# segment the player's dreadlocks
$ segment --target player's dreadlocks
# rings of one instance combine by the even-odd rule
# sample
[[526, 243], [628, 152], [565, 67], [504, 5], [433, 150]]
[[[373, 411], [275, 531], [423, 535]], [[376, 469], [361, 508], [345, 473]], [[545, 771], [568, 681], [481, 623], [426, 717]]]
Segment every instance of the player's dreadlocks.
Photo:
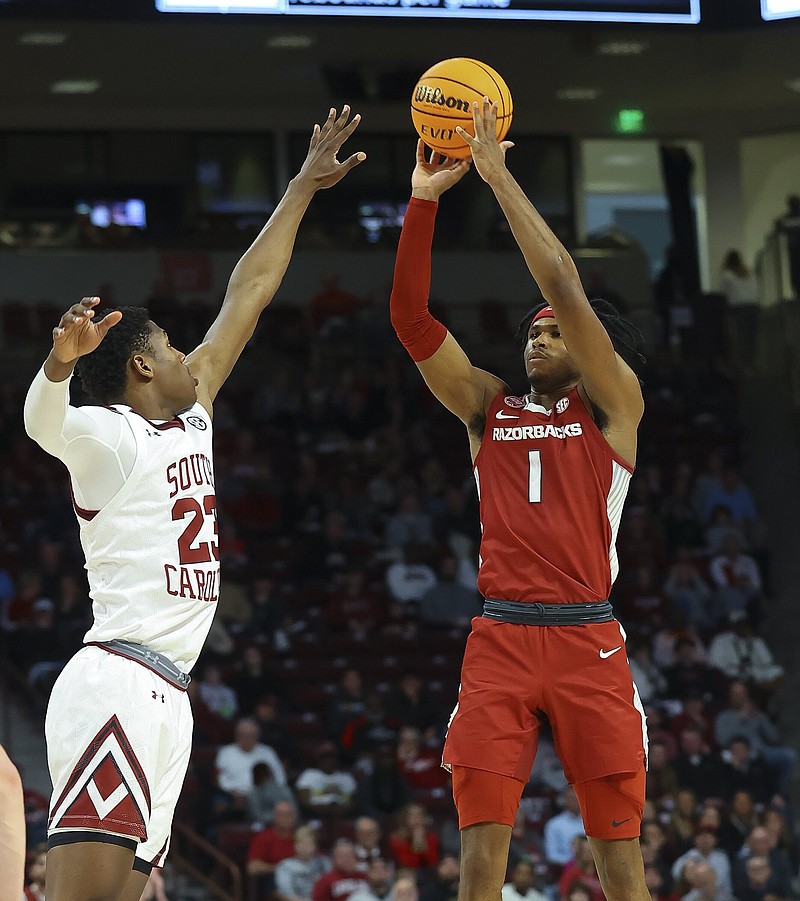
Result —
[[[119, 400], [125, 390], [127, 379], [127, 364], [134, 353], [150, 350], [149, 312], [145, 307], [117, 307], [123, 314], [123, 319], [110, 329], [98, 347], [91, 353], [80, 358], [76, 369], [86, 393], [94, 400], [102, 404], [107, 404]], [[99, 321], [114, 309], [108, 309], [95, 321]]]
[[[640, 349], [643, 344], [643, 337], [640, 331], [629, 321], [621, 316], [616, 308], [605, 299], [590, 300], [590, 305], [609, 335], [615, 350], [637, 375], [646, 360]], [[542, 302], [531, 309], [521, 320], [515, 336], [522, 341], [523, 351], [527, 341], [530, 324], [534, 316], [549, 304]]]

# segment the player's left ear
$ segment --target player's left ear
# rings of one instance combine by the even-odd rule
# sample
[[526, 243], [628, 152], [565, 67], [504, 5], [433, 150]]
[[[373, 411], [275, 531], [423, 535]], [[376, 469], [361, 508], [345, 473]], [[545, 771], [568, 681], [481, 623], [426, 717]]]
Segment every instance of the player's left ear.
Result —
[[130, 364], [135, 374], [141, 378], [150, 381], [154, 376], [154, 372], [150, 360], [141, 354], [135, 354], [131, 357]]

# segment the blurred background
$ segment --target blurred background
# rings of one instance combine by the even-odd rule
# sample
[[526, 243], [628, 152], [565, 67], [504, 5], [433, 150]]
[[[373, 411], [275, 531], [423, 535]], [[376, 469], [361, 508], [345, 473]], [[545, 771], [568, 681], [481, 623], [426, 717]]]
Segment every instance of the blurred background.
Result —
[[[27, 791], [33, 887], [43, 897], [37, 862], [49, 789], [42, 739], [42, 714], [53, 678], [81, 642], [90, 609], [65, 472], [23, 436], [21, 403], [63, 309], [83, 295], [98, 294], [109, 304], [145, 304], [181, 350], [195, 347], [218, 309], [233, 265], [264, 223], [305, 156], [312, 125], [346, 102], [364, 118], [346, 151], [366, 150], [368, 161], [332, 190], [316, 196], [301, 228], [289, 273], [216, 408], [217, 474], [223, 578], [217, 624], [194, 675], [196, 746], [165, 875], [168, 898], [273, 899], [310, 898], [313, 885], [275, 881], [281, 858], [295, 859], [294, 827], [324, 855], [305, 869], [369, 876], [371, 856], [389, 862], [370, 877], [371, 896], [444, 901], [456, 893], [458, 839], [447, 777], [437, 764], [470, 617], [480, 609], [474, 582], [479, 528], [467, 444], [459, 425], [433, 402], [389, 328], [387, 299], [416, 146], [408, 106], [418, 76], [440, 58], [471, 55], [499, 70], [515, 98], [509, 168], [575, 258], [589, 295], [613, 301], [642, 330], [648, 347], [641, 452], [618, 542], [622, 569], [612, 600], [630, 637], [629, 653], [648, 712], [653, 743], [644, 844], [651, 890], [664, 899], [710, 890], [702, 875], [684, 873], [687, 852], [712, 866], [718, 901], [798, 897], [796, 750], [800, 732], [792, 701], [800, 685], [798, 666], [800, 326], [800, 5], [787, 0], [517, 0], [493, 4], [221, 4], [144, 0], [2, 0], [0, 15], [0, 738], [22, 770]], [[518, 319], [540, 298], [491, 193], [473, 172], [441, 202], [434, 251], [432, 306], [479, 365], [500, 374], [520, 394], [526, 389], [513, 335]], [[553, 747], [545, 740], [523, 801], [509, 872], [508, 901], [568, 898], [576, 881], [599, 893]], [[236, 774], [225, 770], [232, 755], [261, 765]]]

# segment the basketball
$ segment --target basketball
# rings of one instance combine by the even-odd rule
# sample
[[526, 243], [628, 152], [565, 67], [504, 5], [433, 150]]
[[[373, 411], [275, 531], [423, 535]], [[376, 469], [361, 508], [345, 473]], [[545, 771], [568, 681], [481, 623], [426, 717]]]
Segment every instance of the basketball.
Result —
[[484, 96], [498, 103], [497, 126], [497, 140], [502, 140], [508, 132], [512, 120], [513, 106], [509, 89], [500, 75], [485, 63], [469, 58], [452, 58], [441, 61], [430, 68], [421, 76], [414, 89], [411, 102], [411, 116], [417, 133], [431, 149], [454, 158], [465, 159], [470, 157], [469, 147], [454, 130], [458, 125], [473, 135], [472, 103], [481, 101]]

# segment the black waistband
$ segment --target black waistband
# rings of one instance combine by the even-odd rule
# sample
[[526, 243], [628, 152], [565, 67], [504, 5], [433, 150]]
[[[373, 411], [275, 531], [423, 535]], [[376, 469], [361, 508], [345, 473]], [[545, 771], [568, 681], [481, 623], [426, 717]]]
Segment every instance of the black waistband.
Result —
[[87, 645], [99, 647], [113, 654], [125, 657], [146, 667], [176, 688], [185, 691], [191, 681], [191, 676], [187, 673], [182, 672], [169, 658], [143, 645], [118, 639], [105, 642], [88, 642]]
[[549, 604], [517, 602], [485, 598], [484, 603], [483, 617], [508, 623], [545, 626], [552, 625], [577, 625], [589, 623], [600, 623], [612, 621], [614, 617], [612, 606], [609, 601], [590, 603]]

